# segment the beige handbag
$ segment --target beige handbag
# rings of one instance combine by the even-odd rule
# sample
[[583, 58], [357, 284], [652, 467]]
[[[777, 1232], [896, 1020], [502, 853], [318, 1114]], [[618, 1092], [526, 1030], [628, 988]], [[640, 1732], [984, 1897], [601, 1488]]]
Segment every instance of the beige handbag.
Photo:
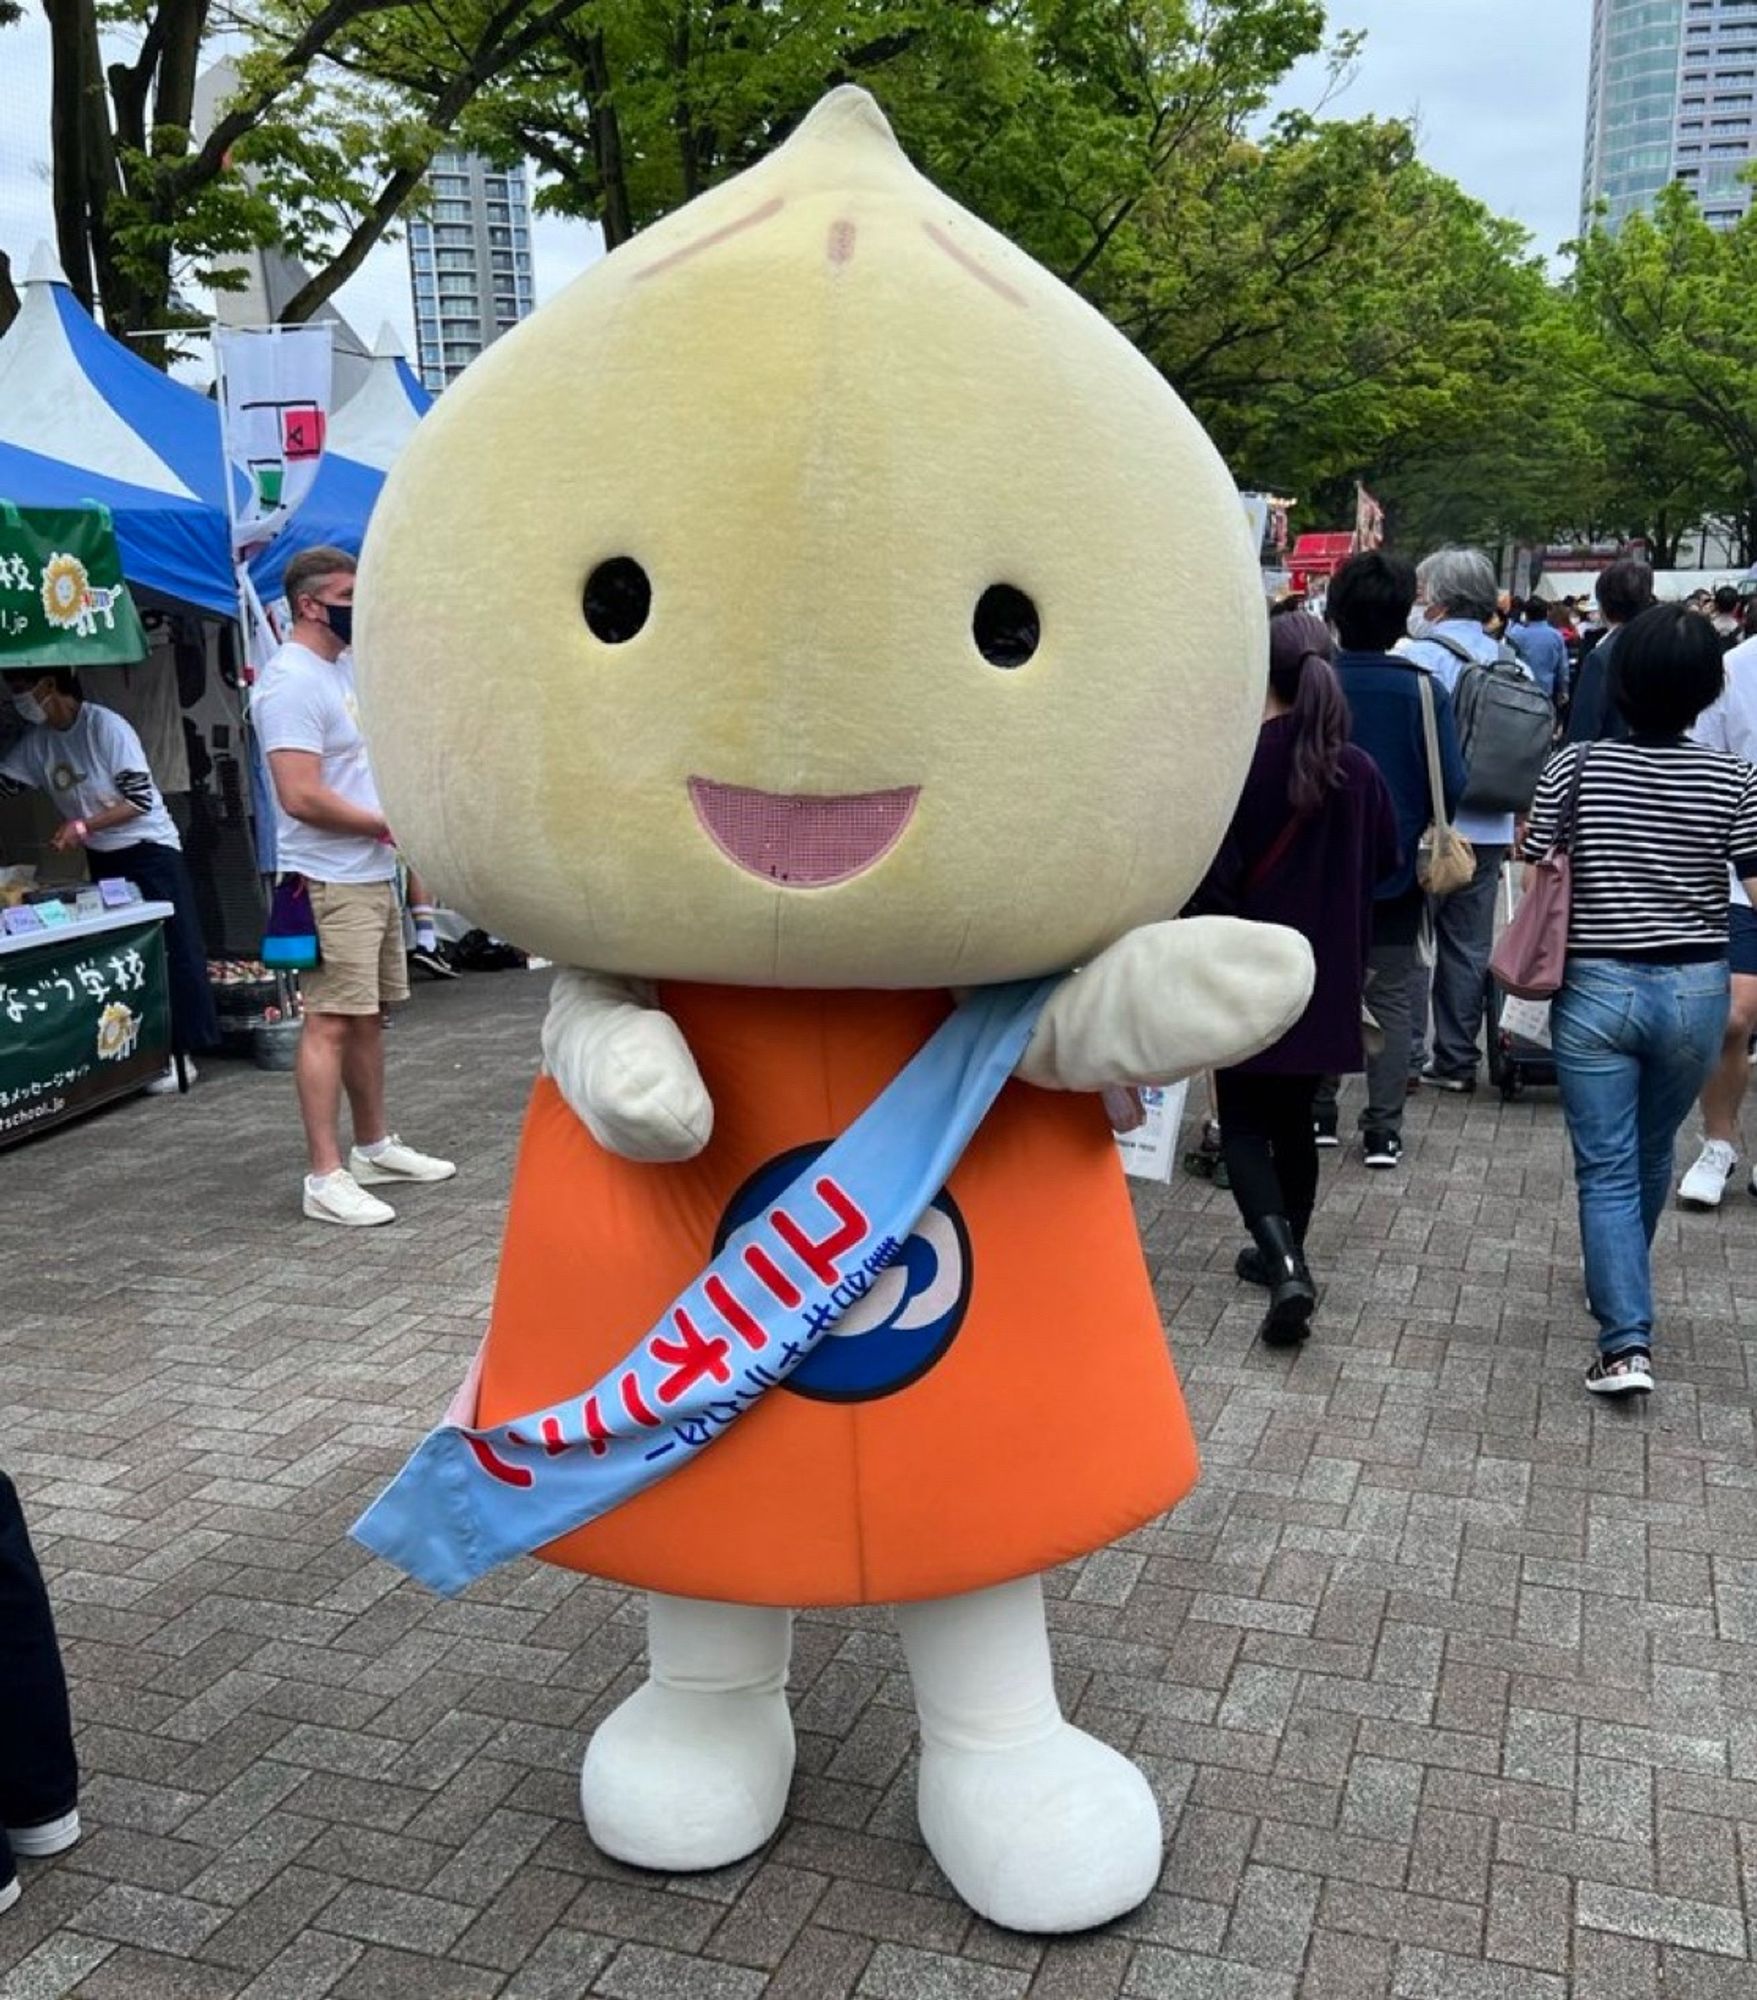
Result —
[[1430, 791], [1432, 821], [1418, 848], [1416, 875], [1421, 888], [1433, 897], [1444, 897], [1466, 886], [1475, 876], [1475, 855], [1472, 847], [1449, 822], [1444, 809], [1444, 788], [1438, 740], [1435, 702], [1430, 674], [1417, 668]]

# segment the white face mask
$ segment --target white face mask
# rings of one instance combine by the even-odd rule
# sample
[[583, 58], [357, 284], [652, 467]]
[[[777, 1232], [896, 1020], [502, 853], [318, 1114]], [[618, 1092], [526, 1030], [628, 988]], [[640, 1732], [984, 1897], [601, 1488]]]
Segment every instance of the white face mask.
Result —
[[41, 725], [47, 722], [47, 713], [35, 695], [30, 692], [13, 696], [13, 707], [22, 720], [31, 725]]
[[1425, 606], [1418, 604], [1411, 608], [1406, 621], [1406, 627], [1409, 637], [1418, 638], [1428, 630], [1429, 624]]

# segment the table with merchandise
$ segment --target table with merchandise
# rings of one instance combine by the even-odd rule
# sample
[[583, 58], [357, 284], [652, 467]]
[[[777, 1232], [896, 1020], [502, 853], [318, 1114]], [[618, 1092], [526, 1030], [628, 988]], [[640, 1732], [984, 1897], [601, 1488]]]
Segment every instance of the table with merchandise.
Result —
[[41, 896], [0, 909], [0, 1147], [12, 1144], [137, 1089], [163, 1072], [172, 1046], [163, 930], [171, 905], [134, 899], [120, 903], [82, 883], [58, 896]]

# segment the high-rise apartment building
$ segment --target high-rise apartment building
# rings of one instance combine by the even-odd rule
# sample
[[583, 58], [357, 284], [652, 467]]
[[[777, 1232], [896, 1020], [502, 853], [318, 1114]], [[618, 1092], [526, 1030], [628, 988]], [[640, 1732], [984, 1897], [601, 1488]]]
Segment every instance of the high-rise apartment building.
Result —
[[1757, 0], [1594, 0], [1582, 213], [1588, 219], [1600, 198], [1606, 202], [1611, 227], [1649, 203], [1665, 183], [1677, 178], [1690, 188], [1709, 222], [1723, 227], [1737, 221], [1750, 206], [1752, 190], [1737, 178], [1757, 153]]
[[476, 154], [447, 150], [436, 154], [428, 178], [430, 201], [425, 211], [410, 220], [408, 232], [419, 376], [429, 392], [438, 393], [497, 337], [535, 309], [529, 199], [524, 166], [502, 169]]

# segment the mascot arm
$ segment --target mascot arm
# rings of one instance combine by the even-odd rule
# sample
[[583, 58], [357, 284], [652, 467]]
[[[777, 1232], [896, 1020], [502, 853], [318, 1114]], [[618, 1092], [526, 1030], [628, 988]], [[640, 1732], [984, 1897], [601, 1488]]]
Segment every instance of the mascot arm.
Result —
[[1016, 1074], [1044, 1088], [1091, 1091], [1113, 1085], [1170, 1083], [1201, 1070], [1240, 1062], [1274, 1043], [1302, 1014], [1312, 994], [1315, 967], [1308, 941], [1289, 928], [1222, 917], [1195, 917], [1142, 926], [1128, 933], [1059, 984], [1043, 1010]]
[[542, 1036], [543, 1064], [565, 1100], [603, 1148], [629, 1160], [652, 1163], [688, 1160], [703, 1150], [713, 1129], [713, 1106], [678, 1024], [653, 1003], [652, 991], [636, 981], [569, 968], [556, 973]]

